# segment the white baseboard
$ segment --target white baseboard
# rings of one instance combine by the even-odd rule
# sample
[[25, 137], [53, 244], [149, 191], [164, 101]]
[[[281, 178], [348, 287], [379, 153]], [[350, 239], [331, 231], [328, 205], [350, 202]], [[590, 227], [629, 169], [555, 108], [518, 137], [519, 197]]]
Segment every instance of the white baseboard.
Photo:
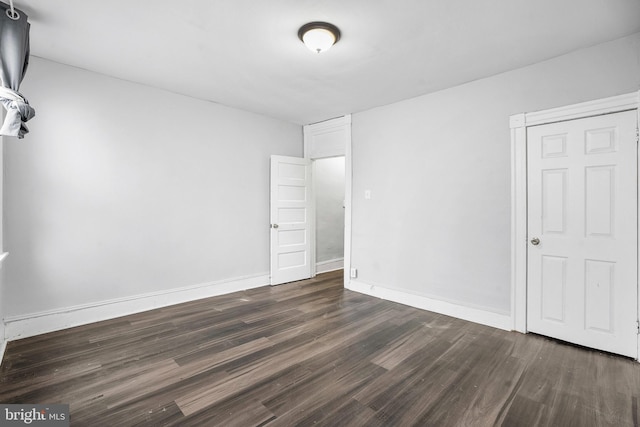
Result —
[[417, 308], [442, 314], [480, 324], [508, 331], [512, 330], [512, 320], [510, 315], [497, 313], [477, 308], [474, 308], [453, 303], [382, 287], [377, 285], [373, 285], [352, 279], [346, 288], [357, 292], [402, 304]]
[[316, 264], [316, 273], [319, 274], [332, 271], [340, 270], [344, 268], [344, 258], [335, 259], [326, 261], [318, 262]]
[[1, 366], [3, 359], [6, 348], [7, 342], [7, 340], [2, 339], [4, 340], [0, 340], [0, 364]]
[[260, 275], [243, 277], [174, 289], [129, 297], [70, 307], [49, 311], [17, 316], [9, 316], [5, 318], [5, 340], [9, 341], [64, 329], [119, 317], [186, 302], [269, 285], [269, 274]]

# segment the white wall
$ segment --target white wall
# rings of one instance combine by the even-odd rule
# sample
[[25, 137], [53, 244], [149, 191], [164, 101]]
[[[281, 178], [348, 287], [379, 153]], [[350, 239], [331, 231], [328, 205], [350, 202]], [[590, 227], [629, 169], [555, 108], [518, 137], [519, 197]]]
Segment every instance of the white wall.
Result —
[[24, 140], [5, 140], [5, 250], [11, 253], [5, 264], [6, 278], [7, 315], [16, 316], [251, 275], [269, 274], [269, 156], [273, 154], [302, 156], [302, 128], [296, 125], [100, 75], [33, 57], [22, 90], [38, 113], [29, 124], [31, 132]]
[[[578, 51], [544, 62], [439, 92], [352, 115], [353, 173], [353, 215], [352, 266], [358, 268], [358, 281], [414, 295], [418, 295], [497, 313], [509, 314], [510, 308], [510, 150], [509, 115], [544, 109], [640, 90], [640, 33], [632, 36]], [[365, 200], [363, 192], [371, 189], [371, 200]]]
[[4, 277], [3, 270], [0, 270], [0, 362], [1, 362], [4, 349], [3, 345], [5, 340], [5, 325], [4, 321], [6, 309], [5, 295], [4, 284]]
[[344, 205], [345, 183], [345, 157], [336, 157], [314, 160], [314, 175], [316, 206], [316, 262], [322, 262], [344, 258]]
[[[4, 270], [2, 266], [4, 262], [4, 258], [0, 260], [0, 363], [1, 363], [5, 347], [5, 324], [4, 320], [6, 311], [6, 303], [4, 279]], [[2, 201], [3, 197], [3, 165], [4, 137], [0, 136], [0, 257], [2, 257], [3, 251], [2, 243], [3, 239], [3, 220], [2, 216], [3, 210], [3, 205]], [[0, 107], [0, 121], [4, 121], [4, 109]]]
[[5, 306], [4, 295], [4, 287], [2, 277], [2, 271], [0, 271], [0, 365], [1, 365], [3, 358], [6, 346], [5, 337], [5, 325], [4, 321], [5, 313], [4, 304]]

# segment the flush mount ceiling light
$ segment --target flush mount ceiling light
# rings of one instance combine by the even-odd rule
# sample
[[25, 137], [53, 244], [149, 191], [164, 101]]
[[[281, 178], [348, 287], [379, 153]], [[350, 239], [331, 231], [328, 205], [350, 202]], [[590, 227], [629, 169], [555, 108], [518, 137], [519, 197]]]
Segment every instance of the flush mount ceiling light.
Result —
[[313, 52], [320, 53], [325, 51], [339, 41], [341, 34], [339, 29], [335, 25], [324, 22], [310, 22], [299, 28], [298, 35], [299, 39]]

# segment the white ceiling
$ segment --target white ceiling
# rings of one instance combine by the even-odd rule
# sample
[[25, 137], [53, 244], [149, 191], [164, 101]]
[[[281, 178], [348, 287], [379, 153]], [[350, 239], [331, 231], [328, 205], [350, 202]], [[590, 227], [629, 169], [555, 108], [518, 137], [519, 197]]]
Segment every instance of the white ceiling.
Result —
[[[311, 123], [428, 93], [544, 60], [581, 48], [622, 37], [640, 31], [640, 0], [180, 0], [14, 0], [15, 5], [30, 15], [32, 55], [144, 84], [301, 124]], [[315, 54], [306, 49], [297, 38], [297, 30], [304, 23], [316, 20], [330, 21], [341, 29], [342, 39], [327, 53]]]

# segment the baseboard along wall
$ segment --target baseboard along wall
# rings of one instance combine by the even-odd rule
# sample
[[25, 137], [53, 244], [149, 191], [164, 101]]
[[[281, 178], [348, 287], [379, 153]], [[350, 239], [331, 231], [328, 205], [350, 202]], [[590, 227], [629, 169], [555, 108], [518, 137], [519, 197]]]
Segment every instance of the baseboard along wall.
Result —
[[69, 328], [137, 313], [163, 307], [196, 300], [269, 285], [269, 275], [264, 273], [259, 275], [236, 278], [204, 284], [139, 295], [131, 297], [104, 301], [95, 303], [58, 309], [49, 311], [9, 317], [5, 318], [5, 342]]
[[[10, 341], [128, 315], [181, 303], [269, 285], [269, 274], [258, 275], [236, 278], [199, 285], [140, 295], [126, 298], [103, 301], [95, 303], [5, 318], [5, 340], [0, 342], [0, 364], [8, 341]], [[351, 280], [346, 288], [356, 292], [418, 308], [505, 330], [512, 330], [512, 321], [511, 316], [417, 295], [366, 283], [358, 280]], [[317, 273], [332, 271], [343, 268], [343, 260], [333, 260], [318, 264]]]
[[344, 269], [344, 258], [339, 258], [331, 260], [319, 262], [316, 263], [316, 274], [318, 274]]
[[352, 279], [346, 288], [353, 291], [417, 308], [429, 311], [492, 327], [508, 331], [512, 330], [512, 317], [508, 314], [503, 314], [457, 304], [449, 302], [387, 288]]

